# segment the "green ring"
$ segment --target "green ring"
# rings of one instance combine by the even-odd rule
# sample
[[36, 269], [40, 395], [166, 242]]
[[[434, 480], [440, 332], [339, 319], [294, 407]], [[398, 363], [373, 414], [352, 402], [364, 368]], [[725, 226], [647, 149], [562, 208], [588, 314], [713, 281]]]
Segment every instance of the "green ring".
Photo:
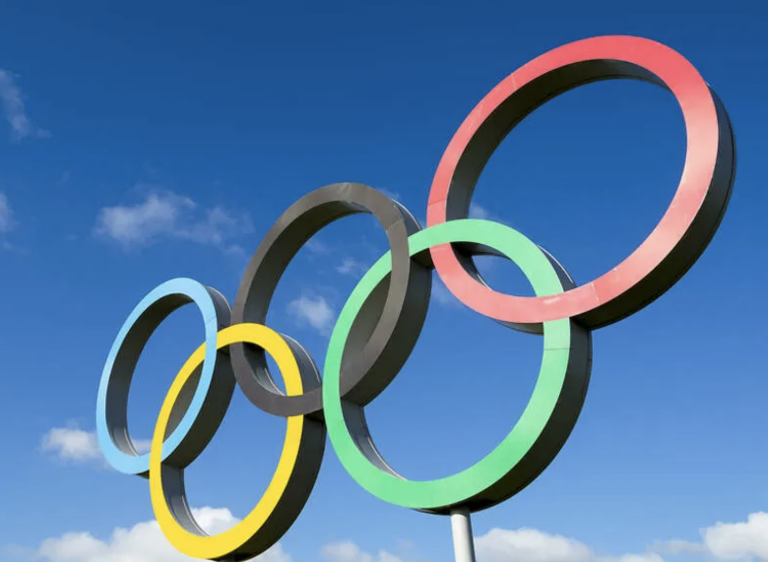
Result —
[[[412, 481], [402, 478], [393, 471], [386, 472], [371, 462], [358, 447], [345, 422], [340, 394], [340, 368], [342, 356], [352, 324], [364, 303], [374, 289], [390, 272], [391, 258], [388, 252], [372, 266], [353, 291], [341, 312], [331, 336], [324, 369], [323, 400], [326, 424], [331, 443], [344, 467], [359, 484], [373, 495], [389, 503], [420, 510], [440, 510], [459, 505], [487, 491], [509, 473], [531, 449], [542, 434], [554, 411], [565, 382], [571, 351], [571, 319], [562, 319], [543, 323], [544, 351], [538, 379], [529, 402], [515, 426], [496, 448], [480, 461], [463, 471], [449, 477], [426, 481]], [[542, 250], [519, 232], [495, 222], [465, 219], [446, 222], [420, 231], [409, 237], [409, 248], [411, 257], [439, 244], [465, 242], [492, 247], [517, 264], [530, 281], [537, 296], [558, 294], [564, 290], [556, 271]], [[373, 459], [381, 466], [381, 460]]]

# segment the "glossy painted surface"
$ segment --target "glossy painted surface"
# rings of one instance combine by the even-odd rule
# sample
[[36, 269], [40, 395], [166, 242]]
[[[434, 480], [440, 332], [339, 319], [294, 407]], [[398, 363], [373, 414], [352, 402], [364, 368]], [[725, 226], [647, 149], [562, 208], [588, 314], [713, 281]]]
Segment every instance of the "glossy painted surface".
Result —
[[[500, 503], [529, 485], [554, 459], [572, 431], [584, 402], [591, 372], [591, 330], [614, 322], [644, 307], [671, 287], [694, 263], [712, 238], [726, 209], [735, 173], [735, 148], [726, 111], [695, 69], [681, 55], [655, 42], [632, 37], [599, 37], [566, 45], [534, 60], [503, 81], [473, 110], [448, 147], [436, 173], [428, 204], [428, 227], [424, 231], [406, 208], [366, 184], [334, 183], [303, 196], [278, 219], [255, 252], [240, 285], [230, 323], [229, 303], [217, 291], [185, 278], [161, 284], [139, 303], [119, 332], [104, 367], [97, 403], [98, 436], [107, 461], [120, 471], [149, 478], [152, 503], [159, 525], [174, 547], [196, 558], [243, 560], [262, 553], [280, 539], [300, 513], [314, 485], [323, 456], [326, 430], [344, 467], [363, 488], [389, 503], [437, 514], [478, 511]], [[668, 88], [681, 104], [688, 134], [688, 154], [679, 188], [664, 217], [644, 243], [614, 270], [579, 288], [555, 258], [513, 228], [489, 221], [465, 219], [476, 180], [497, 146], [520, 119], [555, 95], [590, 81], [620, 77], [648, 80]], [[456, 297], [473, 309], [512, 328], [542, 334], [544, 353], [537, 383], [524, 413], [500, 444], [480, 461], [454, 476], [431, 481], [407, 481], [380, 456], [366, 425], [364, 407], [387, 387], [409, 357], [419, 337], [429, 303], [433, 267]], [[354, 213], [372, 213], [386, 232], [391, 248], [365, 275], [349, 297], [334, 327], [326, 357], [323, 381], [312, 357], [297, 341], [264, 325], [271, 298], [286, 267], [309, 238], [329, 223]], [[199, 529], [187, 505], [183, 474], [211, 440], [224, 418], [236, 385], [260, 409], [287, 419], [287, 433], [279, 464], [267, 490], [252, 512], [233, 529], [209, 538]], [[154, 432], [150, 455], [138, 456], [129, 438], [126, 419], [128, 390], [138, 358], [155, 329], [171, 312], [191, 302], [201, 310], [207, 338], [180, 370], [163, 404]], [[526, 298], [500, 294], [482, 284], [471, 260], [478, 253], [499, 255], [519, 265], [533, 286], [536, 297]], [[285, 381], [286, 394], [280, 392], [267, 368], [266, 353], [273, 357]]]
[[670, 288], [698, 259], [717, 229], [728, 202], [735, 174], [735, 149], [730, 122], [723, 106], [694, 67], [677, 52], [657, 42], [637, 37], [607, 36], [578, 41], [555, 49], [524, 65], [496, 86], [475, 108], [460, 127], [446, 149], [435, 174], [428, 202], [427, 226], [466, 217], [475, 184], [487, 161], [504, 138], [521, 119], [553, 97], [585, 83], [616, 78], [633, 78], [655, 83], [668, 89], [676, 98], [683, 113], [687, 135], [687, 156], [678, 189], [666, 213], [644, 242], [625, 260], [597, 279], [558, 295], [539, 297], [520, 297], [499, 293], [480, 283], [474, 277], [477, 273], [469, 259], [458, 256], [450, 246], [442, 245], [431, 250], [437, 273], [452, 293], [467, 306], [489, 317], [514, 324], [535, 325], [545, 321], [571, 317], [593, 329], [613, 323], [643, 308]]
[[[356, 183], [340, 183], [326, 186], [311, 192], [297, 201], [277, 220], [254, 253], [239, 288], [233, 311], [233, 323], [265, 323], [272, 295], [283, 273], [294, 256], [313, 235], [331, 222], [353, 214], [368, 213], [375, 217], [387, 235], [390, 247], [393, 272], [387, 291], [378, 295], [361, 315], [343, 372], [343, 394], [354, 400], [370, 401], [377, 396], [395, 375], [407, 357], [407, 352], [418, 338], [427, 311], [431, 287], [431, 273], [408, 258], [408, 236], [419, 229], [418, 223], [405, 207], [369, 186]], [[247, 398], [255, 405], [266, 412], [285, 417], [302, 414], [320, 414], [323, 406], [319, 380], [299, 396], [283, 396], [276, 392], [263, 352], [240, 344], [232, 345], [232, 362], [237, 381]], [[315, 371], [314, 363], [311, 359], [298, 363], [302, 370]]]
[[[543, 357], [537, 383], [530, 400], [521, 417], [501, 443], [483, 459], [467, 469], [450, 477], [429, 481], [409, 481], [400, 476], [386, 462], [376, 448], [368, 431], [363, 408], [342, 402], [339, 390], [340, 366], [346, 340], [358, 313], [368, 297], [389, 274], [389, 255], [385, 255], [374, 264], [355, 288], [341, 312], [330, 341], [324, 372], [323, 396], [327, 427], [331, 442], [344, 467], [365, 489], [383, 500], [406, 507], [445, 514], [460, 506], [474, 511], [490, 507], [512, 496], [534, 480], [556, 456], [574, 426], [585, 397], [591, 368], [591, 340], [589, 332], [570, 319], [550, 321], [543, 325]], [[465, 242], [492, 247], [522, 270], [538, 295], [560, 294], [564, 289], [561, 276], [543, 251], [517, 231], [498, 223], [480, 220], [460, 220], [441, 224], [416, 233], [409, 239], [411, 256], [416, 256], [439, 244]], [[477, 386], [475, 381], [468, 381], [468, 389]]]
[[96, 425], [99, 444], [108, 463], [117, 470], [124, 473], [145, 476], [149, 470], [149, 454], [138, 455], [132, 443], [127, 426], [127, 406], [131, 380], [139, 357], [149, 338], [162, 321], [176, 309], [188, 303], [194, 303], [201, 312], [209, 351], [205, 355], [197, 388], [185, 400], [176, 411], [172, 425], [173, 429], [163, 447], [163, 459], [179, 455], [183, 457], [198, 454], [205, 445], [195, 441], [201, 431], [193, 431], [193, 426], [201, 424], [208, 434], [213, 435], [208, 418], [218, 415], [217, 397], [232, 393], [231, 385], [226, 377], [214, 377], [218, 362], [215, 344], [218, 330], [229, 324], [229, 306], [225, 298], [217, 292], [193, 280], [180, 278], [163, 283], [148, 294], [135, 308], [124, 323], [112, 345], [102, 373], [97, 400]]
[[[189, 358], [176, 377], [163, 403], [152, 440], [149, 479], [151, 499], [156, 518], [165, 536], [181, 552], [195, 558], [241, 560], [251, 558], [265, 551], [284, 534], [301, 511], [312, 490], [322, 459], [325, 440], [325, 431], [321, 424], [301, 416], [288, 417], [284, 446], [274, 476], [256, 507], [234, 527], [218, 535], [208, 536], [200, 530], [189, 508], [184, 487], [184, 469], [190, 462], [173, 464], [163, 461], [163, 439], [174, 407], [195, 371], [205, 359], [207, 353], [206, 344], [202, 344]], [[263, 348], [275, 361], [283, 377], [287, 394], [293, 396], [302, 394], [303, 386], [300, 372], [292, 349], [280, 335], [264, 326], [252, 324], [238, 324], [218, 332], [216, 350], [240, 342], [246, 342]], [[225, 408], [220, 412], [217, 427], [224, 415]], [[230, 371], [222, 376], [233, 377]]]

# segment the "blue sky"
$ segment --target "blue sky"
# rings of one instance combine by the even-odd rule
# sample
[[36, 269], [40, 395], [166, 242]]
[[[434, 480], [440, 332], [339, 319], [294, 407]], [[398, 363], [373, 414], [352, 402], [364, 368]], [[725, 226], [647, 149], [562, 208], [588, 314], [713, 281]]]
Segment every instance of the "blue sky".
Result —
[[[146, 482], [106, 469], [93, 440], [96, 392], [105, 356], [124, 318], [147, 292], [166, 279], [185, 275], [217, 288], [232, 301], [250, 255], [279, 214], [308, 191], [336, 181], [358, 181], [389, 191], [423, 221], [432, 175], [449, 140], [466, 115], [495, 84], [528, 60], [568, 41], [603, 34], [636, 34], [666, 43], [692, 61], [727, 106], [736, 132], [739, 166], [731, 206], [712, 245], [686, 277], [651, 307], [595, 334], [592, 383], [581, 418], [560, 456], [537, 481], [507, 503], [474, 517], [480, 562], [694, 561], [768, 557], [768, 452], [764, 336], [766, 260], [764, 135], [768, 127], [765, 13], [699, 2], [574, 3], [555, 1], [522, 9], [512, 2], [263, 3], [145, 2], [118, 3], [35, 1], [0, 6], [0, 98], [5, 119], [0, 125], [0, 334], [3, 381], [0, 416], [4, 448], [0, 485], [0, 561], [178, 561], [156, 532]], [[550, 102], [517, 127], [492, 158], [475, 191], [473, 215], [506, 222], [555, 254], [579, 283], [588, 282], [619, 262], [643, 240], [668, 206], [682, 170], [686, 139], [679, 109], [667, 92], [649, 84], [619, 81], [588, 85]], [[367, 411], [376, 441], [398, 471], [411, 478], [435, 478], [461, 470], [489, 451], [514, 424], [533, 386], [541, 353], [539, 338], [512, 332], [466, 309], [438, 286], [420, 342], [400, 376]], [[272, 561], [403, 562], [447, 560], [451, 555], [449, 520], [386, 505], [353, 483], [329, 447], [314, 493], [296, 524], [269, 556]], [[329, 327], [362, 272], [386, 250], [386, 238], [370, 217], [355, 216], [325, 228], [292, 262], [278, 288], [267, 322], [302, 342], [322, 366]], [[214, 529], [246, 514], [261, 495], [277, 462], [284, 423], [257, 410], [238, 392], [212, 445], [186, 473], [191, 502]], [[184, 308], [160, 326], [139, 363], [129, 403], [129, 427], [137, 439], [148, 439], [164, 394], [183, 360], [204, 340], [197, 311]], [[524, 295], [529, 290], [512, 264], [488, 260], [480, 264], [495, 289]]]

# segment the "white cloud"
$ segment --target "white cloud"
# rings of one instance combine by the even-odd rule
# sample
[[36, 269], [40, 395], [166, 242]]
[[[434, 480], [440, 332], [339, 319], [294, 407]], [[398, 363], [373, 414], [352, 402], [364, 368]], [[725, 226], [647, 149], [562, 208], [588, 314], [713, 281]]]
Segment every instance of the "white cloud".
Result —
[[126, 248], [132, 248], [145, 245], [163, 238], [192, 241], [197, 243], [218, 247], [228, 252], [241, 252], [240, 246], [228, 244], [227, 239], [251, 231], [250, 221], [244, 216], [234, 216], [220, 207], [200, 211], [197, 205], [192, 199], [167, 192], [163, 193], [149, 193], [144, 202], [134, 205], [115, 206], [102, 208], [99, 213], [94, 231], [99, 236], [115, 240]]
[[[140, 522], [129, 529], [115, 528], [107, 540], [98, 539], [88, 532], [74, 532], [45, 540], [32, 554], [36, 559], [51, 562], [183, 562], [195, 560], [180, 553], [165, 539], [156, 521]], [[216, 534], [228, 529], [238, 522], [228, 509], [205, 508], [193, 509], [193, 514], [203, 530], [210, 534]], [[254, 560], [262, 562], [291, 562], [291, 558], [278, 543]]]
[[674, 554], [697, 553], [705, 552], [706, 548], [702, 544], [689, 541], [676, 539], [677, 540], [659, 541], [652, 544], [648, 549], [653, 552]]
[[322, 255], [327, 254], [331, 252], [331, 248], [327, 245], [319, 240], [313, 238], [308, 241], [305, 245], [308, 250], [315, 254]]
[[[503, 224], [507, 224], [506, 222], [501, 220], [493, 213], [485, 207], [471, 201], [467, 218], [474, 219], [478, 219], [499, 222]], [[419, 220], [419, 224], [424, 228], [426, 228], [427, 222], [426, 215]]]
[[4, 193], [0, 192], [0, 233], [8, 232], [15, 227], [15, 221], [13, 216], [13, 212], [8, 201], [7, 197]]
[[586, 545], [574, 539], [559, 535], [550, 534], [536, 529], [524, 528], [513, 530], [495, 528], [484, 535], [475, 538], [476, 555], [479, 562], [664, 562], [661, 556], [654, 552], [646, 552], [638, 554], [626, 554], [619, 556], [611, 556], [599, 555]]
[[475, 219], [492, 220], [492, 213], [484, 207], [476, 203], [471, 203], [468, 215], [470, 218]]
[[450, 291], [436, 275], [433, 278], [431, 297], [441, 305], [449, 307], [456, 307], [461, 305], [461, 303]]
[[757, 559], [764, 560], [768, 559], [768, 513], [758, 512], [749, 515], [746, 522], [732, 523], [718, 523], [701, 531], [704, 546], [706, 550], [718, 559], [725, 560]]
[[299, 322], [308, 324], [326, 336], [329, 333], [334, 321], [335, 314], [332, 308], [322, 296], [313, 297], [305, 294], [289, 303], [287, 310], [288, 313], [296, 318]]
[[[680, 553], [703, 553], [724, 561], [765, 560], [768, 556], [768, 513], [758, 512], [748, 516], [747, 521], [736, 523], [719, 523], [701, 530], [702, 544], [680, 540], [657, 542], [642, 553], [613, 556], [599, 554], [578, 540], [529, 528], [511, 530], [496, 528], [474, 539], [478, 562], [665, 562], [658, 552]], [[116, 528], [107, 540], [101, 540], [86, 532], [71, 533], [45, 540], [36, 550], [10, 546], [5, 552], [16, 552], [18, 558], [24, 557], [51, 562], [180, 562], [190, 559], [176, 552], [163, 536], [156, 521], [141, 522], [129, 529]], [[403, 562], [407, 559], [383, 549], [374, 554], [363, 550], [354, 541], [341, 541], [328, 544], [322, 548], [320, 553], [325, 562]], [[239, 521], [228, 510], [207, 507], [193, 511], [198, 522], [207, 533], [217, 534], [231, 527]], [[257, 559], [266, 562], [291, 562], [291, 558], [278, 544]]]
[[595, 562], [666, 562], [658, 553], [647, 551], [646, 552], [634, 554], [626, 554], [619, 556], [595, 556]]
[[342, 541], [329, 544], [322, 548], [321, 554], [327, 562], [403, 562], [400, 558], [384, 550], [380, 550], [377, 555], [373, 555], [360, 549], [358, 545], [351, 541]]
[[397, 192], [392, 191], [384, 188], [378, 188], [378, 192], [379, 191], [391, 199], [396, 201], [400, 201], [401, 197], [401, 195]]
[[749, 515], [746, 521], [731, 523], [720, 522], [700, 530], [702, 541], [698, 543], [685, 540], [672, 540], [654, 543], [649, 549], [649, 551], [677, 554], [705, 554], [717, 559], [725, 561], [764, 560], [768, 559], [768, 512], [757, 512]]
[[[53, 428], [43, 436], [41, 446], [43, 451], [54, 453], [61, 460], [83, 463], [94, 461], [105, 462], [95, 433], [82, 430], [73, 423], [66, 427]], [[146, 440], [134, 440], [134, 446], [139, 453], [144, 453], [149, 451], [152, 442]]]
[[42, 443], [42, 450], [55, 452], [59, 458], [67, 460], [72, 460], [80, 462], [101, 459], [102, 455], [95, 433], [87, 432], [76, 427], [70, 427], [66, 428], [53, 428], [43, 436]]
[[368, 267], [364, 264], [352, 258], [345, 258], [342, 263], [335, 269], [340, 273], [346, 275], [351, 275], [353, 276], [357, 274], [361, 275], [367, 271]]
[[592, 550], [581, 542], [558, 535], [551, 535], [535, 529], [506, 530], [495, 528], [484, 535], [476, 538], [475, 546], [478, 559], [484, 562], [586, 562], [593, 558]]
[[500, 218], [500, 217], [486, 207], [483, 206], [477, 203], [471, 202], [468, 214], [468, 218], [486, 220], [500, 223], [507, 226], [511, 226], [509, 222]]
[[14, 138], [18, 140], [28, 137], [38, 137], [42, 138], [49, 137], [50, 133], [39, 128], [32, 124], [26, 113], [22, 94], [16, 82], [16, 76], [7, 70], [0, 69], [0, 101], [2, 104], [5, 117], [12, 130]]

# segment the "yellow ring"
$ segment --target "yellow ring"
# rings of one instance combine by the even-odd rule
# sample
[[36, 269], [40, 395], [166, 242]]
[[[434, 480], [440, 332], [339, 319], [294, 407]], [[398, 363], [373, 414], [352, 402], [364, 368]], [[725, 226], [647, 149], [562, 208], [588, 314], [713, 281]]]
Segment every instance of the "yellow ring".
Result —
[[[162, 447], [171, 412], [185, 384], [206, 356], [204, 343], [188, 359], [177, 375], [163, 403], [153, 435], [150, 456], [149, 483], [152, 506], [161, 530], [172, 545], [182, 553], [192, 557], [213, 560], [232, 555], [257, 535], [277, 506], [286, 490], [290, 478], [295, 469], [304, 430], [304, 416], [288, 417], [286, 436], [278, 466], [266, 491], [254, 509], [233, 528], [214, 536], [201, 535], [190, 532], [179, 523], [167, 503], [162, 474]], [[221, 330], [217, 336], [217, 349], [241, 342], [254, 344], [265, 350], [275, 361], [284, 379], [287, 395], [300, 395], [304, 391], [296, 359], [286, 341], [277, 333], [263, 325], [251, 324], [239, 324]]]

